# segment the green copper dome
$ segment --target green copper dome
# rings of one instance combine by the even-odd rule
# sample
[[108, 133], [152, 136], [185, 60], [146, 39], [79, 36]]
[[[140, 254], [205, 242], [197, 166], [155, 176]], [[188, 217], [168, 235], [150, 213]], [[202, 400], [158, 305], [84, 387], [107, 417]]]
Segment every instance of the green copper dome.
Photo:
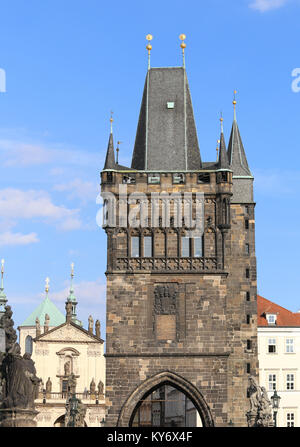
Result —
[[58, 326], [64, 323], [66, 319], [59, 309], [52, 303], [50, 299], [46, 295], [46, 297], [42, 302], [29, 316], [20, 326], [35, 326], [36, 322], [36, 317], [38, 317], [41, 325], [43, 325], [45, 320], [45, 315], [48, 314], [50, 318], [49, 326], [51, 327]]

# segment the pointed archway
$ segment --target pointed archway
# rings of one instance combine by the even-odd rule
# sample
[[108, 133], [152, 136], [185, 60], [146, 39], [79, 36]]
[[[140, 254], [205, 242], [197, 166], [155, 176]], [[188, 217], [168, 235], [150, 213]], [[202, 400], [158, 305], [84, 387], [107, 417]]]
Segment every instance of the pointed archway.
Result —
[[153, 391], [164, 385], [169, 385], [176, 388], [187, 396], [191, 401], [200, 415], [203, 427], [210, 427], [214, 426], [213, 418], [209, 407], [200, 391], [191, 383], [182, 377], [169, 371], [164, 371], [146, 380], [138, 386], [128, 398], [122, 407], [118, 420], [117, 426], [124, 427], [131, 426], [136, 410], [142, 400]]

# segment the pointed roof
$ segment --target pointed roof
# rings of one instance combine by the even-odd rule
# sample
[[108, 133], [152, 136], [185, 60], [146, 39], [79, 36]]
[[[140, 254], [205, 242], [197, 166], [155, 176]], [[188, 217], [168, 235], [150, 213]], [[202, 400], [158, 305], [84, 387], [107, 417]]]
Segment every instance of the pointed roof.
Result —
[[235, 116], [234, 118], [228, 148], [228, 157], [231, 168], [234, 176], [241, 177], [245, 176], [248, 177], [252, 177], [251, 171], [250, 171], [247, 160], [246, 155], [242, 141], [237, 122]]
[[222, 130], [220, 140], [219, 156], [218, 163], [217, 165], [218, 169], [230, 169], [226, 147], [226, 145], [224, 135]]
[[113, 140], [113, 135], [111, 131], [109, 138], [108, 145], [105, 162], [104, 169], [114, 169], [116, 164], [115, 161], [114, 147]]
[[50, 327], [54, 326], [58, 326], [65, 322], [65, 317], [57, 307], [51, 301], [47, 295], [42, 302], [26, 319], [20, 326], [35, 326], [35, 322], [37, 317], [39, 318], [41, 325], [44, 325], [45, 315], [48, 314], [50, 318]]
[[189, 87], [185, 67], [164, 67], [162, 68], [150, 68], [147, 73], [142, 100], [133, 155], [132, 164], [133, 169], [154, 171], [159, 170], [175, 171], [196, 170], [201, 168], [201, 159]]

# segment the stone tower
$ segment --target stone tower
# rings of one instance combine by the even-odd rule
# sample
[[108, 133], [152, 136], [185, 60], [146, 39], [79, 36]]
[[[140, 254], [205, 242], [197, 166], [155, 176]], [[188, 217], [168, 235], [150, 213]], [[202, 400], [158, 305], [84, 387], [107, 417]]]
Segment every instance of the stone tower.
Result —
[[[106, 372], [107, 426], [128, 426], [132, 424], [135, 412], [141, 400], [160, 385], [168, 384], [184, 393], [193, 403], [201, 418], [203, 426], [226, 426], [231, 422], [236, 426], [246, 426], [249, 407], [247, 396], [248, 377], [257, 375], [256, 271], [253, 187], [253, 178], [249, 169], [235, 114], [227, 152], [222, 122], [218, 162], [205, 162], [201, 160], [190, 92], [185, 67], [148, 69], [142, 100], [131, 168], [119, 165], [115, 159], [112, 129], [110, 135], [104, 169], [101, 173], [101, 185], [104, 202], [104, 228], [107, 234], [107, 295]], [[175, 207], [176, 197], [184, 198], [184, 193], [189, 194], [192, 215], [195, 219], [196, 194], [202, 194], [204, 206], [203, 234], [194, 237], [189, 234], [187, 224]], [[153, 197], [159, 205], [158, 215], [153, 219]], [[165, 198], [166, 193], [175, 195], [171, 200]]]

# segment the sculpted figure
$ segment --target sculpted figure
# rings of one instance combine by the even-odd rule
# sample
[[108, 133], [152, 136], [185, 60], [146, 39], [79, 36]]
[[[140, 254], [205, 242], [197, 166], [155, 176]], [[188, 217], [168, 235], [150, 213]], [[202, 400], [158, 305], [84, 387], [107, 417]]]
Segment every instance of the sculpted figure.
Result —
[[91, 333], [93, 333], [93, 325], [94, 321], [91, 315], [90, 315], [88, 319], [88, 331]]
[[41, 329], [40, 322], [38, 317], [37, 316], [35, 321], [36, 325], [36, 337], [40, 336], [41, 334]]
[[95, 378], [93, 378], [90, 384], [90, 393], [93, 394], [94, 394], [96, 389], [96, 385], [94, 379]]
[[98, 384], [98, 391], [99, 395], [103, 395], [104, 389], [104, 385], [102, 381], [100, 380]]
[[251, 376], [249, 379], [249, 385], [248, 389], [250, 401], [250, 411], [252, 412], [256, 412], [259, 406], [261, 397], [260, 388], [253, 377]]
[[77, 382], [76, 377], [73, 373], [69, 376], [68, 383], [68, 390], [70, 394], [75, 394], [76, 392], [76, 388]]
[[66, 376], [70, 375], [71, 371], [71, 365], [70, 361], [67, 361], [64, 366], [64, 375]]
[[95, 327], [96, 332], [96, 336], [99, 338], [101, 338], [100, 325], [100, 321], [98, 320], [96, 320]]
[[52, 389], [52, 383], [50, 379], [50, 377], [49, 377], [46, 383], [46, 390], [47, 394], [50, 393], [51, 393]]

